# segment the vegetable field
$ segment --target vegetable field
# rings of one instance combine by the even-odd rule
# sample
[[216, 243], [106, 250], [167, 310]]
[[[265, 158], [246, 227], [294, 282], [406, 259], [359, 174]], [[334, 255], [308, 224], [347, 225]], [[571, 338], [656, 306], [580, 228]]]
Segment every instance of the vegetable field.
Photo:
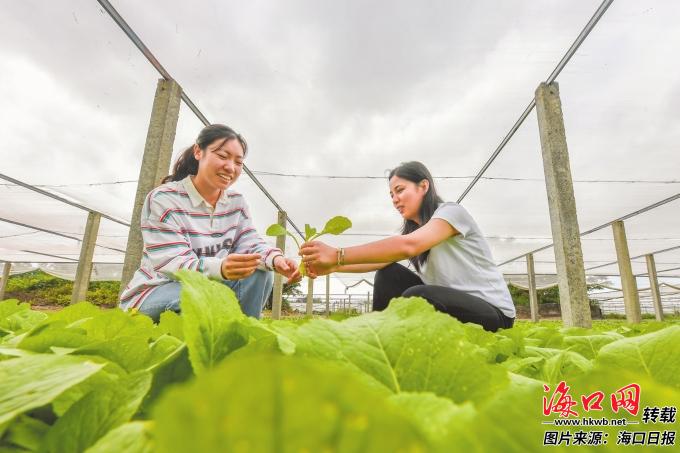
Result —
[[182, 314], [164, 313], [158, 326], [145, 316], [80, 303], [50, 315], [30, 310], [29, 306], [11, 300], [0, 302], [0, 451], [87, 452], [358, 452], [543, 451], [549, 444], [552, 449], [601, 451], [671, 447], [678, 424], [674, 409], [680, 404], [680, 324], [650, 322], [631, 327], [615, 322], [603, 322], [594, 329], [563, 328], [557, 323], [522, 323], [509, 330], [491, 333], [436, 312], [423, 299], [394, 299], [387, 310], [341, 320], [311, 319], [299, 322], [260, 320], [244, 317], [232, 291], [195, 273], [178, 274], [183, 283]]

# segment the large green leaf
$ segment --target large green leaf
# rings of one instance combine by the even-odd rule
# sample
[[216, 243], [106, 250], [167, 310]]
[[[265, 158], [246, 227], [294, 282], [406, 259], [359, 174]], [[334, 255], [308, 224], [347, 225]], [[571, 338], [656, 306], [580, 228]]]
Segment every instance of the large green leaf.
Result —
[[37, 325], [41, 322], [47, 319], [47, 315], [43, 313], [31, 310], [29, 304], [25, 303], [20, 303], [17, 300], [11, 299], [0, 302], [0, 338], [11, 332], [15, 334], [25, 331]]
[[267, 236], [272, 236], [274, 237], [286, 235], [287, 233], [286, 229], [282, 226], [278, 224], [272, 224], [267, 228], [266, 233]]
[[[164, 355], [162, 360], [152, 365], [148, 370], [153, 373], [153, 380], [149, 391], [143, 403], [141, 411], [146, 413], [148, 409], [156, 400], [169, 386], [187, 381], [193, 376], [192, 368], [190, 363], [186, 344], [180, 343], [179, 347], [171, 349], [166, 345], [163, 354], [166, 354], [170, 350], [170, 354]], [[167, 339], [175, 339], [166, 335], [158, 340], [151, 349], [159, 348], [159, 342], [167, 342]]]
[[27, 411], [50, 403], [63, 392], [100, 370], [104, 366], [80, 358], [68, 356], [45, 355], [41, 354], [0, 361], [0, 425]]
[[593, 366], [592, 362], [581, 355], [571, 351], [561, 351], [561, 352], [546, 359], [542, 368], [542, 380], [547, 383], [557, 383], [563, 380], [575, 378], [591, 370]]
[[217, 368], [200, 376], [191, 385], [171, 390], [162, 399], [154, 411], [155, 419], [154, 435], [160, 452], [180, 452], [263, 451], [317, 452], [328, 451], [363, 451], [372, 452], [427, 451], [427, 441], [409, 419], [385, 400], [384, 394], [364, 385], [350, 371], [319, 361], [279, 355], [258, 355], [250, 357], [229, 358]]
[[569, 348], [569, 350], [580, 354], [589, 359], [593, 359], [601, 348], [605, 345], [624, 338], [622, 335], [614, 332], [607, 332], [599, 334], [593, 334], [574, 336], [565, 336], [563, 340], [564, 346]]
[[151, 351], [147, 339], [133, 336], [121, 336], [89, 344], [75, 350], [72, 354], [76, 355], [97, 356], [117, 364], [127, 371], [131, 372], [143, 369], [151, 365]]
[[168, 334], [166, 334], [157, 338], [150, 346], [150, 353], [149, 358], [146, 364], [147, 370], [151, 371], [155, 369], [169, 361], [173, 360], [179, 354], [181, 349], [186, 349], [186, 344], [182, 341]]
[[431, 393], [412, 393], [404, 392], [399, 394], [391, 395], [388, 399], [391, 403], [403, 410], [428, 438], [432, 444], [442, 443], [448, 435], [453, 425], [464, 420], [471, 420], [477, 414], [471, 402], [461, 405], [457, 405], [447, 398], [439, 397]]
[[151, 433], [151, 422], [131, 422], [120, 426], [112, 430], [100, 439], [91, 447], [86, 450], [86, 453], [109, 453], [114, 452], [137, 453], [149, 453], [154, 452]]
[[312, 227], [308, 224], [305, 224], [305, 240], [310, 240], [317, 232], [316, 228]]
[[267, 341], [271, 341], [275, 351], [280, 351], [285, 354], [293, 354], [295, 351], [295, 345], [292, 340], [274, 329], [270, 326], [254, 318], [249, 317], [245, 317], [238, 322], [235, 326], [236, 331], [240, 334], [242, 338], [246, 339], [247, 343]]
[[523, 376], [531, 378], [538, 378], [545, 362], [545, 359], [540, 357], [528, 357], [524, 358], [514, 357], [502, 363], [502, 366], [512, 373], [516, 373]]
[[680, 326], [675, 325], [651, 333], [635, 337], [622, 339], [608, 344], [601, 348], [595, 360], [597, 366], [615, 369], [618, 368], [630, 370], [637, 370], [648, 375], [656, 381], [680, 389]]
[[527, 339], [533, 340], [531, 346], [535, 346], [547, 348], [561, 348], [563, 343], [563, 335], [555, 325], [555, 327], [549, 326], [542, 326], [531, 326], [525, 333]]
[[183, 318], [178, 314], [173, 311], [168, 310], [161, 313], [160, 317], [160, 321], [157, 326], [157, 330], [161, 333], [166, 333], [171, 335], [181, 340], [184, 340], [183, 325]]
[[60, 320], [56, 320], [38, 325], [25, 334], [18, 344], [18, 348], [30, 351], [43, 353], [47, 352], [51, 352], [53, 347], [76, 348], [95, 341], [87, 336], [87, 332], [83, 329], [78, 327], [69, 327], [66, 321]]
[[331, 219], [327, 222], [319, 236], [322, 234], [329, 234], [338, 235], [351, 228], [352, 224], [350, 220], [346, 217], [340, 216], [336, 216]]
[[89, 393], [77, 402], [61, 417], [57, 421], [48, 432], [41, 447], [41, 451], [48, 453], [62, 452], [67, 453], [84, 451], [111, 430], [129, 421], [137, 411], [151, 384], [151, 375], [147, 372], [140, 372], [107, 386], [99, 388]]
[[50, 427], [49, 425], [42, 421], [32, 417], [21, 415], [12, 422], [4, 435], [0, 434], [0, 451], [3, 446], [19, 447], [29, 451], [34, 451], [38, 449], [43, 438]]
[[53, 400], [52, 405], [52, 409], [57, 416], [61, 416], [68, 411], [70, 407], [90, 392], [96, 391], [101, 388], [105, 388], [120, 381], [120, 379], [127, 376], [125, 370], [113, 362], [104, 362], [105, 366], [100, 370], [86, 379], [70, 388]]
[[134, 315], [122, 311], [118, 309], [104, 311], [82, 323], [82, 327], [86, 330], [89, 337], [98, 340], [103, 341], [121, 337], [123, 336], [136, 337], [144, 339], [151, 339], [154, 335], [154, 324], [150, 317], [141, 315]]
[[70, 305], [56, 312], [49, 314], [49, 321], [65, 321], [68, 325], [86, 320], [102, 314], [104, 311], [100, 308], [88, 302], [80, 302], [73, 305]]
[[2, 320], [14, 313], [21, 311], [26, 311], [30, 309], [30, 305], [27, 303], [20, 303], [20, 301], [16, 299], [9, 299], [0, 301], [0, 325], [2, 322]]
[[348, 319], [341, 322], [325, 320], [312, 320], [295, 329], [287, 325], [272, 324], [273, 329], [278, 329], [296, 344], [296, 354], [345, 362], [373, 377], [394, 392], [431, 392], [458, 402], [488, 398], [497, 389], [507, 384], [507, 372], [501, 367], [489, 365], [486, 351], [467, 341], [465, 330], [460, 322], [445, 314], [436, 312], [432, 306], [420, 298], [394, 298], [386, 310]]
[[233, 291], [225, 285], [209, 280], [204, 276], [196, 272], [182, 271], [176, 274], [182, 284], [181, 295], [181, 308], [184, 321], [184, 334], [189, 351], [189, 355], [194, 371], [197, 375], [214, 366], [234, 350], [248, 343], [237, 331], [234, 323], [245, 317], [241, 310], [237, 299]]

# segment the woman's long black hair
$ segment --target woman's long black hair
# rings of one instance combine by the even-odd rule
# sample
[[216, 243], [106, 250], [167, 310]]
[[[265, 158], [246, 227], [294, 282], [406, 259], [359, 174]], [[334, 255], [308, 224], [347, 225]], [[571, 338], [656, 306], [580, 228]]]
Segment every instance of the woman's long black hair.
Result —
[[[421, 162], [415, 161], [403, 163], [389, 172], [388, 180], [395, 176], [418, 184], [424, 180], [428, 180], [429, 188], [422, 201], [419, 211], [420, 225], [411, 220], [404, 220], [402, 231], [403, 235], [411, 233], [429, 221], [437, 208], [443, 201], [437, 194], [433, 179], [428, 169]], [[429, 249], [418, 255], [408, 259], [413, 264], [417, 271], [420, 271], [421, 265], [426, 262], [429, 254]]]
[[[243, 137], [228, 126], [221, 124], [212, 124], [203, 128], [196, 139], [196, 143], [201, 149], [205, 151], [209, 145], [218, 140], [222, 139], [222, 143], [232, 139], [238, 140], [242, 147], [244, 152], [244, 158], [247, 152], [247, 143]], [[174, 166], [171, 174], [162, 179], [162, 183], [173, 181], [179, 181], [185, 178], [189, 175], [196, 175], [198, 171], [198, 162], [195, 157], [193, 151], [193, 144], [186, 149], [182, 153], [177, 160]]]

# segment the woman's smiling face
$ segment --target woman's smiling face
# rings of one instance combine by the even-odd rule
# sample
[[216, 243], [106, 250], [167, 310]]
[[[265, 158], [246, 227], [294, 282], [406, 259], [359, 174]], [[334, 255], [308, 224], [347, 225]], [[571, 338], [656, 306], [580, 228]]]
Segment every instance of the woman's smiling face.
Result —
[[197, 146], [194, 147], [194, 156], [199, 162], [199, 167], [197, 177], [202, 183], [215, 190], [225, 190], [235, 182], [241, 174], [243, 166], [244, 151], [242, 146], [238, 139], [217, 139], [203, 150]]

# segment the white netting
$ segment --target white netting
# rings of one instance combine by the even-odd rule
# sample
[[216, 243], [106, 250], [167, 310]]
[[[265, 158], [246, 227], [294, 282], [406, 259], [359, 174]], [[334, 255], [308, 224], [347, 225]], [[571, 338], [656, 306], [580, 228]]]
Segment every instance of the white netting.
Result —
[[[40, 264], [16, 263], [11, 266], [10, 275], [17, 275], [38, 270], [40, 270], [50, 275], [60, 278], [73, 281], [76, 275], [77, 263], [42, 263]], [[116, 281], [120, 280], [122, 272], [122, 264], [107, 264], [95, 263], [93, 266], [90, 281]]]

